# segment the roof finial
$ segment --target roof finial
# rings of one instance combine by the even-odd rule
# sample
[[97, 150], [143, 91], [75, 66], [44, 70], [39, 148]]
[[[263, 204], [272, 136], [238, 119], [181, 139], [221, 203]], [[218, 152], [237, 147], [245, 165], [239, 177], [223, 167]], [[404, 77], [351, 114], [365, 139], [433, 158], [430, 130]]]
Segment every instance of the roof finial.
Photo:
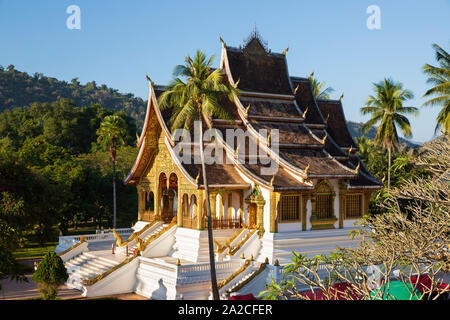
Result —
[[196, 178], [195, 181], [196, 184], [198, 184], [198, 181], [200, 176], [200, 172], [199, 170]]
[[287, 52], [289, 49], [289, 45], [287, 48], [286, 47], [282, 53], [285, 57]]
[[247, 107], [245, 110], [245, 114], [248, 115], [248, 112], [251, 106], [249, 103]]
[[267, 137], [267, 144], [270, 148], [271, 142], [271, 133], [270, 131]]
[[308, 106], [303, 113], [302, 116], [304, 118], [305, 118], [308, 111]]
[[270, 182], [270, 185], [272, 188], [273, 184], [275, 178], [275, 175], [273, 175]]
[[234, 153], [235, 156], [239, 155], [238, 154], [240, 145], [238, 143], [238, 145]]
[[146, 80], [148, 80], [149, 81], [151, 85], [153, 85], [152, 81], [146, 72]]
[[325, 144], [325, 142], [327, 138], [327, 132], [321, 142], [323, 144]]
[[312, 71], [310, 75], [308, 77], [309, 80], [311, 80], [314, 74], [314, 71]]
[[219, 33], [219, 39], [222, 44], [222, 47], [225, 48], [226, 46], [225, 42], [224, 41], [221, 37]]
[[306, 176], [307, 178], [308, 174], [308, 171], [310, 167], [310, 163], [308, 161], [308, 164], [305, 169], [304, 172], [304, 173]]
[[352, 145], [351, 145], [348, 152], [348, 156], [350, 156], [353, 150], [353, 149]]
[[296, 88], [294, 90], [294, 94], [295, 96], [300, 86], [300, 84], [298, 84]]
[[237, 88], [238, 85], [240, 81], [240, 77], [236, 83], [235, 83], [233, 87], [236, 88]]
[[339, 101], [340, 103], [343, 97], [344, 97], [344, 93], [342, 93], [339, 99]]
[[329, 113], [328, 113], [327, 117], [324, 121], [324, 122], [326, 125], [329, 119], [330, 115]]
[[359, 169], [361, 164], [361, 162], [359, 161], [357, 166], [354, 171], [355, 174], [358, 174], [359, 173]]

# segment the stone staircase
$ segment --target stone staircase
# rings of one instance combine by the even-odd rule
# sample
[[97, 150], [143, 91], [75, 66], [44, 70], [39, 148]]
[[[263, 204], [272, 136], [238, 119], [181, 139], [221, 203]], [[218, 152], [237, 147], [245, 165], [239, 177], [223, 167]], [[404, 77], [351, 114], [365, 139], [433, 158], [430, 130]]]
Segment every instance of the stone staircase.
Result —
[[[145, 235], [145, 237], [140, 237], [145, 243], [149, 238], [158, 233], [168, 225], [169, 224], [160, 224], [151, 232]], [[134, 250], [137, 249], [137, 244], [134, 240], [133, 243], [131, 246], [128, 247], [128, 253], [129, 255], [133, 255]], [[126, 254], [126, 250], [125, 250], [121, 252], [124, 254]]]
[[69, 274], [69, 277], [66, 283], [68, 287], [81, 290], [85, 290], [82, 282], [83, 279], [90, 279], [96, 277], [101, 274], [119, 264], [121, 262], [118, 261], [99, 256], [88, 252], [84, 252], [78, 255], [64, 263]]

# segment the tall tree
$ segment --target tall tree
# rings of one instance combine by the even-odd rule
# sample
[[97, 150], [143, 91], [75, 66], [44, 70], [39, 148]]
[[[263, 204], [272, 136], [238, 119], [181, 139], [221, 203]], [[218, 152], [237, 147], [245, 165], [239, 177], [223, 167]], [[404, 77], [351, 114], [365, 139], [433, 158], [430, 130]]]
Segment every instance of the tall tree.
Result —
[[126, 134], [126, 124], [123, 118], [119, 116], [115, 115], [111, 115], [104, 118], [97, 132], [98, 137], [97, 142], [101, 145], [109, 148], [109, 157], [112, 162], [113, 166], [113, 228], [116, 229], [116, 161], [116, 155], [117, 147], [124, 144], [124, 137]]
[[440, 66], [437, 67], [427, 64], [422, 67], [423, 71], [428, 77], [427, 83], [431, 83], [435, 86], [428, 90], [424, 95], [424, 97], [431, 98], [423, 104], [425, 106], [432, 106], [439, 105], [443, 106], [437, 117], [437, 124], [435, 129], [435, 133], [441, 126], [445, 134], [450, 133], [450, 56], [446, 51], [436, 44], [432, 44], [436, 54], [436, 60]]
[[325, 82], [320, 82], [316, 77], [310, 76], [310, 80], [312, 85], [313, 91], [313, 93], [316, 99], [330, 99], [330, 94], [335, 90], [331, 87], [324, 87], [326, 86]]
[[[212, 117], [218, 117], [224, 119], [231, 119], [230, 115], [220, 106], [219, 101], [224, 98], [233, 99], [233, 93], [238, 94], [238, 90], [224, 81], [222, 77], [222, 70], [218, 69], [213, 71], [211, 67], [214, 57], [206, 58], [202, 51], [198, 50], [194, 59], [188, 56], [186, 57], [184, 65], [177, 65], [174, 70], [174, 79], [169, 85], [167, 89], [159, 98], [159, 105], [162, 110], [174, 107], [170, 121], [172, 131], [180, 128], [184, 128], [191, 131], [196, 120], [203, 124], [203, 120]], [[203, 134], [202, 129], [203, 125], [200, 125], [199, 144], [203, 180], [206, 196], [206, 205], [208, 226], [208, 237], [210, 262], [211, 278], [213, 295], [214, 301], [219, 299], [215, 268], [213, 239], [211, 219], [211, 213], [209, 192], [203, 148]], [[186, 82], [179, 78], [180, 76], [186, 79]]]
[[419, 110], [415, 107], [407, 107], [403, 106], [404, 102], [414, 97], [412, 92], [403, 88], [403, 84], [395, 82], [392, 79], [386, 78], [378, 83], [374, 83], [374, 87], [375, 95], [371, 95], [367, 98], [365, 106], [360, 109], [363, 115], [371, 114], [371, 118], [364, 124], [362, 129], [363, 133], [367, 132], [371, 127], [379, 123], [376, 136], [374, 142], [383, 146], [388, 152], [388, 190], [390, 187], [391, 152], [393, 148], [397, 148], [399, 139], [397, 131], [397, 125], [406, 137], [410, 137], [412, 135], [410, 123], [408, 119], [405, 115], [417, 115]]

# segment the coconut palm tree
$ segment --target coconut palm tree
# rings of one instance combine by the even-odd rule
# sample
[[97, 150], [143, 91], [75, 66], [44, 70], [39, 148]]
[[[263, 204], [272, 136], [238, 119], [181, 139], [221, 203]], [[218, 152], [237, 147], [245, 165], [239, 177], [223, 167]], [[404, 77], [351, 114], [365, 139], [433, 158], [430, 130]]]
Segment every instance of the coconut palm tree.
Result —
[[427, 64], [423, 66], [423, 71], [428, 77], [427, 83], [431, 83], [435, 86], [427, 91], [423, 96], [431, 98], [422, 105], [429, 106], [442, 105], [443, 107], [439, 113], [437, 119], [437, 124], [435, 129], [435, 133], [441, 126], [445, 134], [450, 133], [450, 56], [446, 51], [436, 44], [432, 44], [436, 52], [436, 59], [439, 65], [438, 67]]
[[115, 169], [117, 147], [124, 144], [124, 137], [126, 134], [126, 124], [123, 118], [119, 116], [115, 115], [111, 115], [105, 117], [101, 123], [99, 128], [96, 132], [98, 137], [97, 142], [102, 146], [109, 149], [109, 157], [112, 162], [113, 166], [113, 228], [116, 229], [116, 167]]
[[367, 132], [371, 127], [379, 123], [374, 141], [375, 144], [379, 144], [388, 151], [388, 190], [390, 186], [391, 153], [393, 148], [397, 148], [398, 144], [398, 140], [397, 125], [406, 138], [412, 135], [410, 123], [408, 119], [405, 115], [412, 115], [417, 116], [419, 110], [415, 107], [407, 107], [403, 106], [404, 102], [414, 97], [412, 92], [403, 88], [402, 83], [397, 83], [390, 79], [385, 78], [384, 80], [378, 83], [374, 83], [375, 96], [371, 95], [367, 98], [365, 106], [361, 108], [361, 113], [364, 115], [370, 114], [372, 118], [363, 125], [362, 130], [363, 133]]
[[330, 94], [335, 90], [331, 87], [326, 87], [325, 89], [325, 82], [320, 82], [316, 77], [312, 76], [310, 76], [310, 80], [312, 85], [313, 91], [313, 93], [316, 99], [330, 99]]
[[[174, 70], [174, 78], [165, 91], [158, 99], [159, 105], [161, 110], [172, 108], [172, 115], [169, 121], [172, 131], [181, 128], [192, 130], [195, 121], [199, 121], [201, 124], [208, 119], [213, 117], [232, 120], [227, 111], [220, 106], [219, 101], [224, 98], [233, 99], [233, 94], [239, 94], [239, 90], [227, 83], [222, 76], [222, 69], [211, 70], [211, 65], [214, 59], [214, 55], [207, 60], [202, 51], [198, 50], [194, 59], [188, 56], [186, 57], [184, 65], [177, 65]], [[202, 129], [203, 125], [200, 125], [199, 144], [203, 182], [205, 190], [207, 218], [207, 222], [210, 263], [211, 276], [213, 299], [218, 301], [219, 297], [215, 270], [213, 236], [212, 232], [211, 215], [209, 192], [203, 148], [203, 134]], [[186, 82], [179, 78], [185, 78]]]

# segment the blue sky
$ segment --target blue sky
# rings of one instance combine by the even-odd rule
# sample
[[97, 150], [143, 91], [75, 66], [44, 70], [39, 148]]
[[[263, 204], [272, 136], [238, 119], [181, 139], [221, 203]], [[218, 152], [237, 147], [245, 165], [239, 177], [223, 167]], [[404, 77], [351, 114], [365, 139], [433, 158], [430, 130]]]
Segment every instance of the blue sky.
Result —
[[[359, 110], [372, 90], [372, 83], [390, 77], [412, 90], [416, 97], [406, 105], [420, 107], [425, 100], [421, 97], [429, 86], [420, 68], [426, 63], [435, 64], [432, 43], [437, 43], [446, 49], [450, 50], [450, 0], [413, 1], [399, 0], [394, 1], [370, 0], [315, 1], [285, 0], [274, 1], [258, 0], [223, 1], [205, 0], [178, 1], [60, 0], [0, 0], [0, 66], [15, 65], [17, 69], [31, 73], [37, 72], [66, 81], [78, 77], [81, 84], [94, 80], [99, 84], [105, 84], [124, 93], [130, 92], [147, 100], [148, 91], [145, 72], [158, 84], [167, 84], [171, 78], [173, 67], [183, 62], [185, 56], [201, 49], [209, 55], [216, 54], [215, 66], [219, 65], [220, 51], [219, 33], [228, 45], [239, 46], [256, 26], [272, 51], [279, 52], [289, 46], [287, 55], [290, 74], [294, 76], [307, 76], [314, 70], [316, 76], [334, 89], [333, 98], [337, 98], [344, 92], [343, 100], [346, 118], [358, 122], [368, 120], [361, 116]], [[419, 117], [411, 119], [413, 134], [412, 140], [423, 142], [433, 138], [436, 114], [440, 110], [436, 108], [421, 108]], [[65, 12], [69, 5], [78, 5], [81, 10], [81, 30], [70, 30], [65, 26], [69, 14]], [[366, 27], [367, 9], [372, 4], [381, 8], [381, 30], [370, 30]]]

